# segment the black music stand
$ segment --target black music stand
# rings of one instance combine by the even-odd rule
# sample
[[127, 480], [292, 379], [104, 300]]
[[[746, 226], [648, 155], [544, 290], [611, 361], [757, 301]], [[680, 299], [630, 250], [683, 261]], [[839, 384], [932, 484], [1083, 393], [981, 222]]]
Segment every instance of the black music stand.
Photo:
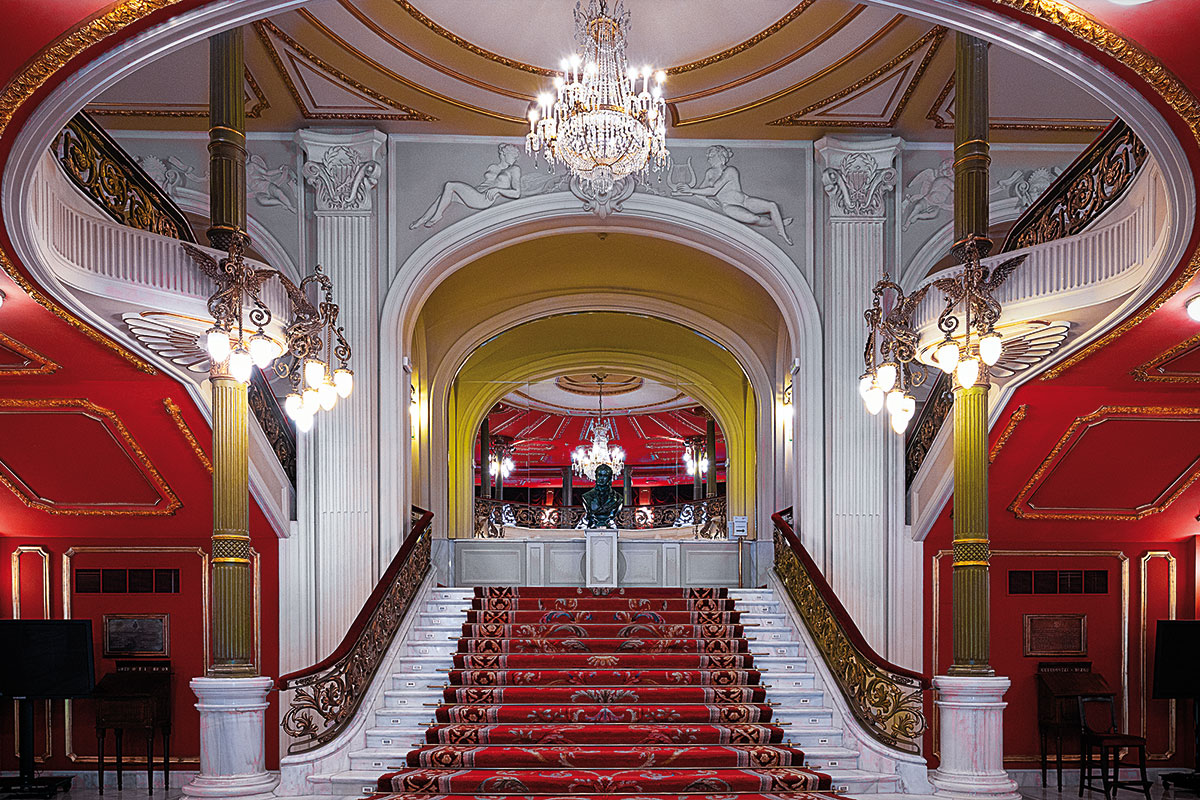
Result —
[[1154, 678], [1152, 698], [1160, 699], [1192, 700], [1194, 724], [1194, 767], [1192, 772], [1167, 773], [1161, 776], [1165, 788], [1176, 786], [1200, 793], [1200, 698], [1200, 620], [1157, 620]]
[[67, 699], [89, 695], [94, 687], [94, 667], [91, 620], [0, 620], [0, 652], [7, 655], [0, 660], [0, 695], [18, 700], [18, 728], [19, 776], [0, 778], [0, 796], [8, 798], [51, 798], [58, 790], [69, 791], [72, 777], [35, 777], [34, 758], [34, 700]]

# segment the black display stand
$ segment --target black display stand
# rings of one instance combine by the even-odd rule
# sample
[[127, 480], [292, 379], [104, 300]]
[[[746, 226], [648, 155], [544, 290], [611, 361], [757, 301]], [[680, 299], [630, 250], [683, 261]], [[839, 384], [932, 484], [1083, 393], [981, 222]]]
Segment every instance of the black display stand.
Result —
[[59, 791], [70, 791], [72, 780], [71, 776], [59, 777], [35, 777], [34, 754], [34, 700], [30, 698], [18, 698], [18, 730], [19, 774], [14, 777], [0, 777], [0, 796], [7, 798], [51, 798]]
[[1164, 788], [1183, 788], [1200, 794], [1200, 620], [1157, 620], [1156, 635], [1153, 699], [1191, 700], [1193, 704], [1194, 766], [1192, 771], [1161, 774]]

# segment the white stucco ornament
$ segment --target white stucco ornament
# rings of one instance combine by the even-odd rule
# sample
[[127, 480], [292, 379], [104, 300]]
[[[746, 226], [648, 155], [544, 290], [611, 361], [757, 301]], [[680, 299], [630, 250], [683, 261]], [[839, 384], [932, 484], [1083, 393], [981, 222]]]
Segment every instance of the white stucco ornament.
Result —
[[370, 192], [379, 180], [381, 165], [377, 162], [364, 157], [355, 147], [344, 145], [336, 145], [326, 148], [319, 161], [306, 161], [303, 170], [306, 182], [316, 190], [317, 210], [370, 210]]

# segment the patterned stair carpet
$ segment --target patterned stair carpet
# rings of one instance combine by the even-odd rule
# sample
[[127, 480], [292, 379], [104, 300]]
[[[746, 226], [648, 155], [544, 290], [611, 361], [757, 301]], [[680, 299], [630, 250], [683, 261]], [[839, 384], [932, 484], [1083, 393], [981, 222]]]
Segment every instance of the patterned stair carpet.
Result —
[[476, 589], [444, 692], [423, 745], [408, 754], [406, 768], [379, 777], [377, 798], [393, 800], [466, 800], [479, 797], [540, 799], [602, 795], [635, 795], [646, 800], [725, 798], [732, 800], [799, 800], [829, 797], [830, 777], [804, 767], [804, 752], [784, 742], [785, 728], [772, 722], [772, 709], [750, 651], [754, 628], [745, 629], [726, 589], [593, 589], [488, 587]]

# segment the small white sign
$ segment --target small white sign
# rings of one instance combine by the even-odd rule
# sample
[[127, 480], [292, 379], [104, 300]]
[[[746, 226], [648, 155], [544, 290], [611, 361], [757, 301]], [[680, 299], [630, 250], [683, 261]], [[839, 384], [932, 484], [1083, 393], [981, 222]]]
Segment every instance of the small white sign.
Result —
[[730, 534], [731, 538], [743, 538], [748, 536], [748, 516], [734, 516], [730, 524]]

